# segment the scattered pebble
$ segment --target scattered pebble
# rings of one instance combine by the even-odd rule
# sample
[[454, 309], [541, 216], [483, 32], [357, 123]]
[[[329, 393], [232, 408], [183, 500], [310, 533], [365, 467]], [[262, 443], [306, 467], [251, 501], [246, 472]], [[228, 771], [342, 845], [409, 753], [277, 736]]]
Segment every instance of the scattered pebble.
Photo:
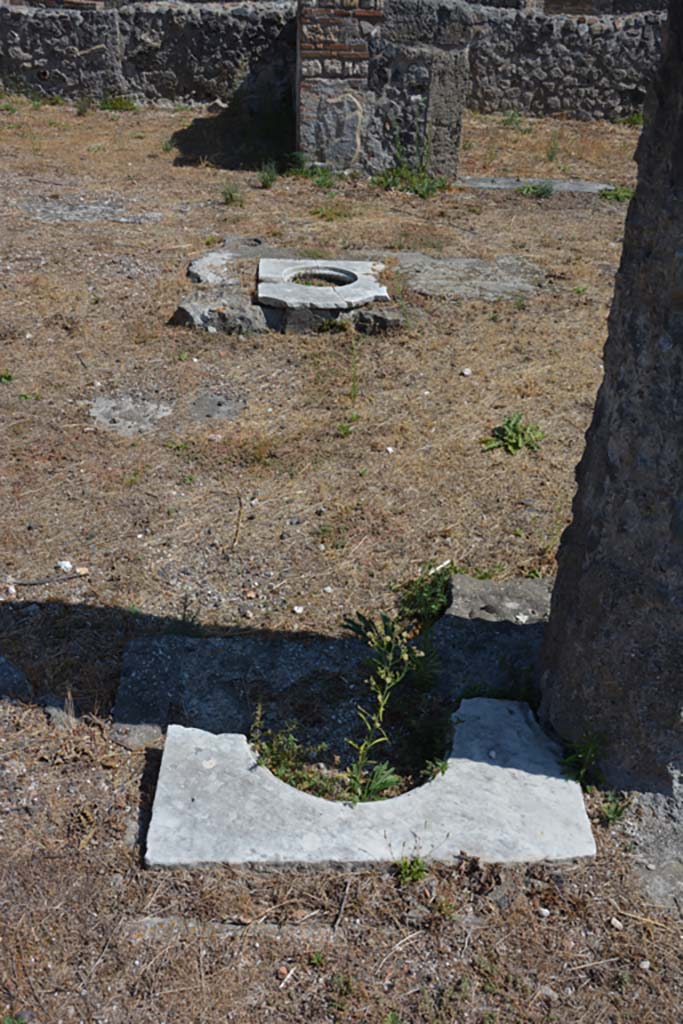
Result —
[[538, 914], [541, 918], [546, 919], [550, 916], [550, 910], [544, 907], [538, 907]]
[[73, 564], [68, 560], [64, 559], [62, 560], [58, 560], [56, 564], [57, 568], [66, 573], [71, 572], [73, 568]]
[[333, 587], [328, 585], [323, 588], [324, 593], [329, 594], [333, 593]]
[[469, 377], [472, 375], [472, 371], [470, 367], [465, 367], [460, 371], [460, 375], [464, 377]]
[[616, 930], [623, 931], [623, 924], [617, 917], [612, 917], [610, 921], [611, 926]]
[[494, 759], [496, 758], [496, 752], [493, 748], [492, 750], [489, 750], [488, 754], [489, 758]]
[[656, 865], [651, 863], [647, 863], [646, 866], [647, 870], [651, 871], [655, 871], [656, 869]]
[[298, 605], [294, 606], [292, 610], [294, 614], [299, 615], [303, 613], [304, 611], [304, 606], [303, 606]]
[[639, 966], [642, 970], [647, 971], [649, 971], [651, 967], [650, 961], [646, 959], [640, 962]]
[[386, 450], [388, 454], [393, 454], [395, 450], [393, 447], [389, 446], [387, 446]]

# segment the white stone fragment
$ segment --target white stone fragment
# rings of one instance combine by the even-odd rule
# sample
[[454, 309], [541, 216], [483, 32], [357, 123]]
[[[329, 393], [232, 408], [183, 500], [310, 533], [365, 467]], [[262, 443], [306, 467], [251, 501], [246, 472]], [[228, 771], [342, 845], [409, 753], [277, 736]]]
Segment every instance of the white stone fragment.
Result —
[[[352, 805], [324, 800], [289, 787], [261, 766], [243, 734], [216, 735], [176, 725], [169, 726], [147, 842], [146, 861], [151, 866], [196, 865], [214, 863], [348, 863], [391, 862], [407, 855], [451, 863], [464, 854], [489, 862], [516, 863], [594, 856], [595, 846], [579, 785], [562, 775], [560, 748], [542, 731], [527, 704], [479, 698], [465, 701], [459, 706], [453, 745], [446, 772], [420, 787], [389, 800]], [[494, 739], [498, 756], [495, 765], [486, 758]], [[210, 775], [201, 767], [209, 758], [217, 763]]]

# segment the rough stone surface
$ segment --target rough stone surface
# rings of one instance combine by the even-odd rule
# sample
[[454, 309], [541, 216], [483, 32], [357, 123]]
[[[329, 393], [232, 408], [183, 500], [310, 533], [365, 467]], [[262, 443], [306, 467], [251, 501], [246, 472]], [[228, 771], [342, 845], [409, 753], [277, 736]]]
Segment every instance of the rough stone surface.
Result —
[[119, 742], [133, 749], [159, 742], [170, 721], [220, 733], [247, 732], [256, 701], [270, 694], [276, 695], [297, 686], [307, 685], [313, 690], [318, 681], [339, 674], [349, 677], [361, 674], [368, 650], [356, 640], [292, 639], [278, 634], [255, 634], [221, 639], [199, 639], [176, 637], [132, 641], [124, 653], [121, 680], [113, 713], [113, 736]]
[[0, 655], [0, 700], [7, 699], [14, 699], [27, 702], [33, 698], [33, 691], [24, 673], [4, 657]]
[[234, 266], [236, 254], [226, 247], [222, 249], [210, 251], [190, 263], [186, 274], [193, 282], [209, 285], [239, 285], [239, 277], [235, 271]]
[[474, 22], [469, 6], [461, 0], [352, 0], [333, 10], [325, 0], [303, 0], [299, 6], [298, 91], [297, 128], [299, 150], [312, 160], [340, 168], [358, 167], [377, 172], [401, 159], [428, 167], [432, 172], [456, 175], [462, 116], [468, 89], [468, 47]]
[[450, 863], [464, 854], [490, 862], [561, 860], [595, 855], [595, 847], [579, 786], [562, 776], [558, 748], [540, 729], [527, 705], [517, 702], [478, 699], [463, 701], [457, 713], [453, 747], [446, 772], [429, 783], [393, 799], [354, 806], [331, 802], [297, 791], [278, 780], [258, 762], [243, 735], [210, 735], [197, 729], [170, 726], [164, 752], [147, 841], [146, 861], [149, 866], [200, 865], [214, 863], [341, 863], [390, 862], [408, 855]]
[[459, 186], [484, 190], [516, 190], [525, 186], [541, 185], [550, 183], [555, 193], [566, 193], [597, 194], [612, 187], [609, 183], [584, 181], [575, 179], [519, 178], [492, 176], [461, 176], [455, 183]]
[[451, 580], [451, 601], [446, 613], [432, 628], [430, 642], [439, 661], [438, 688], [455, 700], [466, 694], [478, 693], [529, 696], [537, 693], [538, 662], [545, 625], [549, 612], [552, 581], [544, 579], [479, 580], [463, 575], [454, 575]]
[[420, 294], [438, 297], [495, 300], [532, 295], [544, 280], [544, 275], [540, 268], [525, 258], [514, 256], [501, 256], [492, 261], [460, 257], [440, 258], [428, 256], [420, 253], [397, 253], [396, 258], [410, 288]]
[[[663, 0], [651, 0], [657, 10], [621, 15], [620, 11], [645, 4], [616, 0], [615, 13], [587, 19], [523, 9], [522, 0], [506, 0], [469, 9], [467, 25], [458, 22], [463, 5], [388, 0], [382, 32], [377, 31], [382, 5], [363, 0], [360, 35], [321, 42], [342, 52], [304, 56], [300, 70], [302, 122], [306, 124], [304, 149], [312, 155], [327, 152], [337, 167], [360, 163], [376, 169], [394, 161], [397, 133], [407, 157], [430, 160], [433, 168], [454, 175], [462, 104], [487, 112], [516, 110], [536, 115], [560, 113], [574, 117], [620, 117], [639, 110], [660, 56], [664, 21]], [[10, 5], [0, 0], [0, 87], [69, 97], [126, 94], [138, 99], [201, 102], [219, 98], [245, 111], [251, 126], [286, 120], [291, 115], [296, 43], [295, 2], [237, 4], [133, 3], [107, 9], [75, 10]], [[430, 126], [429, 146], [425, 146], [424, 126]], [[468, 58], [465, 44], [474, 31]], [[469, 96], [462, 94], [470, 77]]]
[[674, 3], [670, 12], [669, 48], [648, 103], [645, 129], [638, 147], [639, 183], [628, 213], [621, 266], [617, 278], [604, 357], [605, 372], [578, 472], [572, 523], [563, 536], [558, 557], [559, 570], [545, 645], [542, 714], [562, 736], [579, 742], [589, 735], [601, 736], [601, 769], [615, 787], [651, 790], [678, 800], [683, 812], [683, 329], [683, 6]]
[[131, 395], [115, 396], [97, 395], [91, 404], [90, 414], [99, 426], [125, 437], [131, 437], [153, 430], [160, 420], [171, 414], [172, 406], [164, 402]]
[[260, 306], [253, 304], [240, 288], [227, 285], [209, 287], [196, 291], [181, 302], [170, 321], [172, 325], [204, 328], [211, 332], [242, 335], [265, 332], [269, 329], [264, 312]]
[[157, 212], [131, 213], [120, 199], [108, 198], [100, 200], [89, 200], [82, 197], [72, 200], [43, 198], [24, 203], [23, 207], [34, 219], [46, 223], [62, 223], [108, 221], [120, 223], [142, 223], [161, 219], [161, 214]]
[[224, 389], [219, 391], [202, 392], [194, 398], [189, 407], [189, 414], [192, 419], [198, 422], [204, 422], [208, 420], [236, 420], [246, 407], [247, 403], [245, 397]]

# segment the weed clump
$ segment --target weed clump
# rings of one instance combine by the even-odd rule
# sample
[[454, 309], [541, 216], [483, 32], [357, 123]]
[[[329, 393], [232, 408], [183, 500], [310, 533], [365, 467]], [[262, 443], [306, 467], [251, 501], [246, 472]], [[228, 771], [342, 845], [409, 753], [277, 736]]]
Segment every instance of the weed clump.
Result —
[[100, 100], [99, 107], [101, 110], [118, 112], [125, 111], [133, 112], [138, 110], [137, 104], [129, 97], [121, 95], [110, 95], [104, 97]]
[[396, 162], [393, 166], [375, 175], [371, 180], [371, 184], [386, 191], [393, 190], [411, 193], [423, 199], [427, 199], [448, 188], [448, 182], [445, 178], [431, 174], [422, 163], [417, 167], [411, 167], [406, 161], [401, 159]]
[[600, 197], [605, 200], [621, 203], [630, 202], [635, 194], [635, 189], [627, 186], [617, 186], [612, 188], [604, 189], [599, 193]]
[[509, 454], [515, 454], [526, 448], [536, 452], [545, 436], [538, 426], [534, 424], [524, 423], [521, 411], [506, 417], [501, 424], [492, 429], [491, 435], [481, 440], [483, 450], [487, 451], [502, 448]]
[[552, 182], [539, 182], [525, 185], [520, 187], [516, 191], [523, 196], [528, 198], [543, 199], [550, 198], [554, 193], [554, 187]]

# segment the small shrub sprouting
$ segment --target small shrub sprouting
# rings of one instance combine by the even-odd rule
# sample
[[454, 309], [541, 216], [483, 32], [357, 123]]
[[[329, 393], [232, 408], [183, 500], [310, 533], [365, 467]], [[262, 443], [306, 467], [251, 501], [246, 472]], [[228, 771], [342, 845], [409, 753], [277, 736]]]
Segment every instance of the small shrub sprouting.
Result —
[[244, 199], [242, 194], [238, 188], [229, 184], [222, 189], [222, 199], [225, 206], [244, 207]]
[[290, 722], [282, 730], [278, 731], [263, 728], [262, 707], [258, 705], [256, 711], [249, 739], [259, 754], [259, 761], [281, 780], [297, 789], [330, 799], [347, 799], [348, 795], [343, 773], [321, 773], [315, 766], [314, 762], [324, 751], [324, 746], [308, 748], [301, 744], [295, 735], [296, 723]]
[[635, 189], [627, 186], [617, 186], [612, 188], [602, 190], [599, 194], [601, 198], [608, 201], [612, 201], [620, 203], [630, 202], [635, 193]]
[[416, 666], [424, 652], [410, 642], [410, 636], [397, 619], [392, 619], [383, 612], [378, 623], [357, 612], [356, 619], [346, 619], [344, 625], [347, 630], [368, 644], [372, 650], [371, 671], [368, 682], [375, 706], [369, 711], [359, 705], [357, 710], [366, 733], [360, 741], [347, 740], [356, 753], [355, 760], [346, 772], [354, 801], [379, 799], [382, 793], [398, 784], [399, 778], [387, 762], [377, 762], [373, 757], [374, 750], [389, 741], [384, 722], [387, 709], [393, 691]]
[[288, 166], [285, 172], [287, 176], [307, 178], [317, 187], [327, 191], [333, 188], [337, 181], [337, 175], [327, 166], [315, 164], [308, 164], [303, 154], [297, 153], [291, 155]]
[[630, 114], [623, 118], [621, 122], [622, 124], [633, 127], [642, 127], [644, 120], [644, 116], [642, 112], [638, 111]]
[[400, 884], [404, 885], [420, 881], [428, 875], [428, 869], [426, 864], [422, 858], [418, 856], [411, 857], [413, 858], [404, 857], [395, 863], [394, 868], [396, 876]]
[[520, 187], [516, 191], [523, 196], [528, 198], [543, 199], [550, 198], [554, 193], [554, 187], [552, 183], [547, 181], [528, 184]]
[[99, 106], [101, 110], [110, 111], [137, 111], [137, 104], [129, 97], [121, 95], [104, 96], [100, 101]]
[[278, 174], [276, 166], [272, 161], [270, 161], [263, 164], [258, 173], [258, 178], [261, 188], [266, 189], [270, 189], [277, 179]]
[[525, 448], [537, 451], [545, 435], [536, 424], [523, 423], [522, 413], [518, 412], [506, 417], [500, 425], [493, 428], [491, 435], [483, 439], [481, 443], [484, 451], [502, 448], [509, 454], [515, 454]]

